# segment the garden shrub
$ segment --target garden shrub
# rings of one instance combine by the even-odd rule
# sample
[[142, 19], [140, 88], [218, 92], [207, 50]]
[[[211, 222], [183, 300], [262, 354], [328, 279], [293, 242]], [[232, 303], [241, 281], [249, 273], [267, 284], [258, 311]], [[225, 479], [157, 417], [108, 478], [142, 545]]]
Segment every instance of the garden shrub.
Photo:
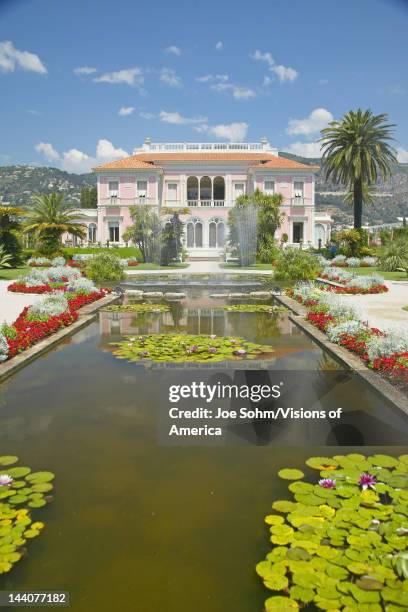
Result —
[[102, 253], [88, 260], [86, 263], [86, 273], [88, 277], [97, 282], [100, 282], [105, 280], [118, 281], [124, 279], [124, 267], [118, 257], [109, 253]]
[[400, 268], [404, 268], [408, 266], [408, 240], [400, 239], [392, 242], [388, 245], [385, 251], [379, 260], [379, 266], [381, 270], [388, 271], [395, 271]]
[[277, 258], [274, 277], [278, 280], [292, 281], [295, 280], [312, 280], [316, 278], [321, 270], [321, 265], [317, 257], [305, 251], [289, 247], [282, 250]]

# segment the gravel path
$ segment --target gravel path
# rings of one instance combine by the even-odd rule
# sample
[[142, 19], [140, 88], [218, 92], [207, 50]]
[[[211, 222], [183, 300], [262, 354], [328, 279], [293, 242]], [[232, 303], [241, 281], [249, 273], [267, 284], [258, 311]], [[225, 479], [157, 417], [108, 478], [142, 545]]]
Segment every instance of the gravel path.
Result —
[[13, 322], [21, 312], [25, 306], [28, 306], [35, 303], [44, 297], [43, 295], [27, 294], [20, 294], [9, 292], [7, 290], [7, 286], [13, 282], [9, 280], [0, 280], [0, 324], [6, 322], [9, 324]]
[[389, 289], [388, 293], [368, 295], [345, 296], [353, 302], [358, 305], [361, 310], [363, 320], [368, 321], [369, 325], [375, 327], [382, 329], [403, 329], [408, 332], [408, 311], [401, 310], [403, 306], [408, 306], [408, 281], [385, 281]]

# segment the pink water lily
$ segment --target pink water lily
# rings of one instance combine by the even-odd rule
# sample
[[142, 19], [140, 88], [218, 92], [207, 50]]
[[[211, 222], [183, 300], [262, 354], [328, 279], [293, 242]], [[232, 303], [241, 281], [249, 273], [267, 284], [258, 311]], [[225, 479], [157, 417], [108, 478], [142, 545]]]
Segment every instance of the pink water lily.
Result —
[[13, 480], [13, 478], [7, 474], [3, 474], [1, 475], [0, 476], [0, 486], [10, 486]]
[[359, 484], [362, 488], [364, 491], [368, 488], [375, 488], [376, 480], [376, 478], [372, 475], [367, 473], [363, 473], [360, 477], [358, 485]]
[[218, 337], [214, 334], [210, 335], [211, 340], [212, 339], [216, 339], [214, 338]]
[[234, 353], [235, 355], [242, 356], [246, 354], [247, 353], [245, 349], [237, 349]]
[[336, 486], [336, 480], [328, 478], [322, 478], [324, 479], [320, 479], [318, 483], [321, 487], [328, 489], [334, 489]]
[[209, 347], [208, 350], [208, 352], [213, 354], [216, 353], [217, 353], [217, 348], [215, 347]]

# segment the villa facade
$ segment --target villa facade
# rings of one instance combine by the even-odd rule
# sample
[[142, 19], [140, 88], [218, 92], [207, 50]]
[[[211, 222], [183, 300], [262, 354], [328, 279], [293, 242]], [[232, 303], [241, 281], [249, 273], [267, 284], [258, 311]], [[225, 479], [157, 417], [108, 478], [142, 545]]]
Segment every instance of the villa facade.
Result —
[[88, 242], [124, 244], [123, 233], [133, 223], [129, 212], [132, 206], [152, 206], [167, 213], [163, 216], [164, 222], [170, 215], [171, 209], [188, 209], [189, 213], [181, 216], [185, 226], [184, 242], [190, 258], [217, 258], [226, 252], [228, 234], [228, 213], [240, 195], [253, 193], [257, 189], [269, 194], [281, 193], [284, 198], [282, 209], [284, 220], [275, 237], [279, 241], [287, 236], [287, 244], [305, 247], [317, 246], [320, 239], [323, 246], [330, 238], [331, 217], [315, 213], [315, 193], [314, 174], [317, 168], [284, 158], [264, 138], [258, 143], [153, 143], [147, 138], [142, 148], [135, 150], [132, 156], [105, 164], [94, 169], [97, 174], [98, 205], [96, 211], [87, 211]]

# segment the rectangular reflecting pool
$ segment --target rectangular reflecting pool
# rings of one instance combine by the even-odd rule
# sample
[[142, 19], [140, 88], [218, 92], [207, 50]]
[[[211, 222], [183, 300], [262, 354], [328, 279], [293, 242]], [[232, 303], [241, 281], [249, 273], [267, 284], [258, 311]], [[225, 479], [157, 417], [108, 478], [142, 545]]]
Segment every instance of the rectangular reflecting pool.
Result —
[[[170, 309], [162, 313], [101, 312], [93, 323], [12, 377], [0, 387], [0, 422], [1, 454], [18, 455], [20, 463], [36, 470], [47, 469], [56, 473], [54, 501], [32, 514], [45, 522], [43, 535], [29, 544], [27, 557], [16, 564], [11, 573], [0, 576], [2, 590], [69, 590], [72, 610], [79, 612], [157, 612], [244, 612], [261, 611], [268, 593], [253, 569], [270, 548], [268, 531], [263, 520], [274, 500], [288, 497], [287, 484], [276, 476], [281, 467], [304, 467], [304, 460], [313, 455], [324, 456], [349, 452], [403, 454], [407, 433], [406, 418], [379, 399], [369, 387], [331, 358], [289, 320], [286, 312], [265, 313], [227, 312], [222, 305], [240, 303], [210, 297], [214, 290], [205, 282], [184, 289], [188, 297], [167, 303]], [[285, 426], [248, 419], [243, 424], [227, 423], [224, 437], [216, 444], [167, 444], [162, 432], [168, 410], [168, 386], [198, 380], [229, 383], [266, 384], [281, 375], [287, 377], [291, 400], [313, 407], [343, 406], [344, 416], [339, 423], [292, 423]], [[213, 364], [172, 364], [122, 360], [113, 354], [113, 344], [127, 337], [176, 333], [233, 336], [272, 347], [268, 358]]]

